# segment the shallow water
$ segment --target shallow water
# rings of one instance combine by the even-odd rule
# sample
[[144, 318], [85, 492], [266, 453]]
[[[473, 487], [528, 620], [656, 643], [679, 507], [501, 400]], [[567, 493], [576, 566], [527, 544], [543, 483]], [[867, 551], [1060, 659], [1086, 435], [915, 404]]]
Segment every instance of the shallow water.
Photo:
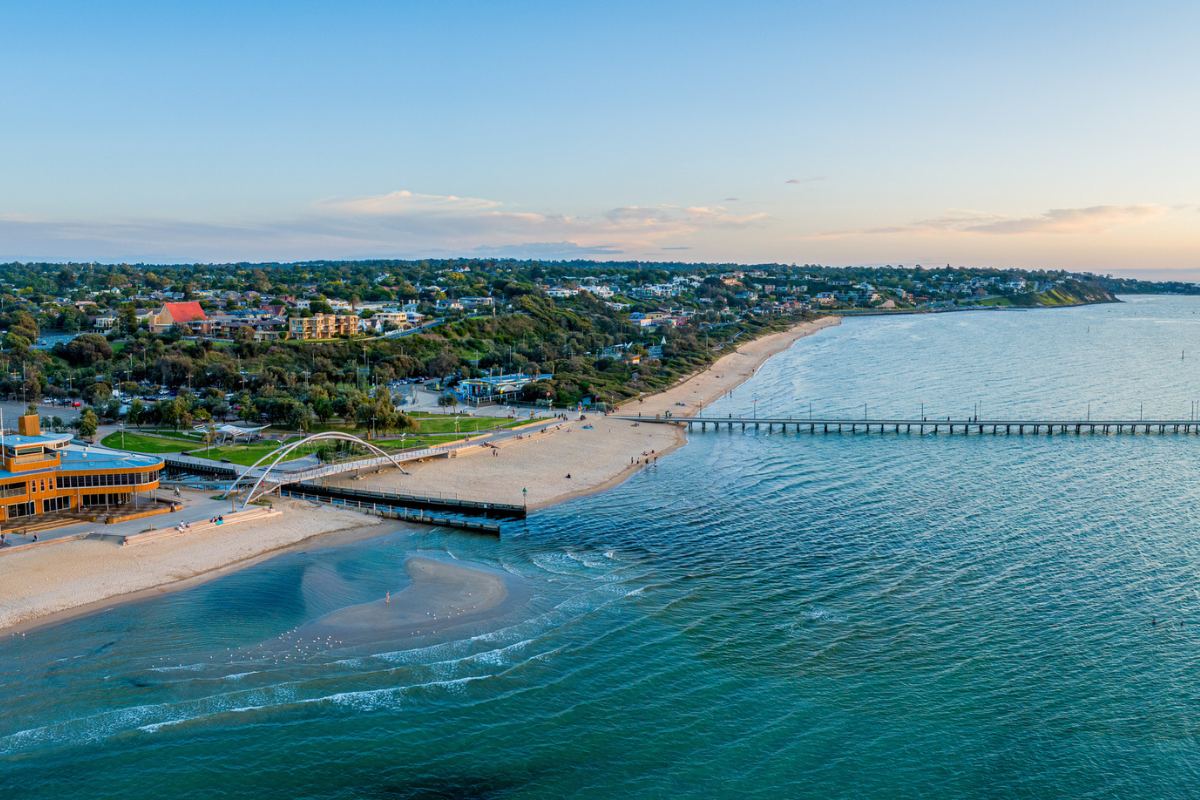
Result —
[[[738, 432], [707, 433], [614, 490], [541, 511], [497, 540], [438, 531], [286, 555], [201, 586], [0, 642], [0, 796], [5, 797], [569, 797], [1191, 797], [1200, 791], [1197, 683], [1200, 622], [1196, 509], [1199, 437], [821, 435]], [[709, 413], [807, 414], [896, 415], [963, 416], [1065, 415], [1189, 417], [1200, 387], [1200, 301], [1181, 298], [1140, 298], [1116, 307], [849, 320], [780, 354]], [[530, 593], [496, 620], [441, 636], [370, 645], [298, 639], [295, 630], [328, 613], [403, 590], [406, 554], [459, 559], [518, 576]]]

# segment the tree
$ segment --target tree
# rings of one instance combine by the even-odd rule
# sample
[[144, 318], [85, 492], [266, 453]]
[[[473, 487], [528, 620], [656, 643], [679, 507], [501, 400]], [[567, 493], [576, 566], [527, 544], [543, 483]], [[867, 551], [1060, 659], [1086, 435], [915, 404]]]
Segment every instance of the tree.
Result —
[[332, 402], [326, 395], [315, 399], [312, 404], [313, 411], [322, 424], [326, 424], [334, 415], [335, 410]]
[[10, 318], [9, 333], [14, 333], [24, 337], [31, 342], [35, 341], [40, 334], [39, 328], [33, 316], [27, 312], [23, 311], [15, 311]]
[[121, 307], [120, 316], [121, 329], [124, 336], [128, 337], [132, 335], [137, 331], [138, 323], [136, 309], [133, 303], [127, 303]]
[[451, 374], [458, 368], [459, 362], [459, 358], [447, 349], [443, 349], [430, 360], [427, 367], [429, 374], [440, 378], [445, 377]]
[[127, 421], [131, 424], [137, 425], [140, 421], [144, 412], [144, 406], [141, 399], [135, 397], [130, 403], [126, 415]]
[[98, 418], [94, 411], [90, 408], [86, 408], [81, 416], [79, 426], [79, 433], [82, 438], [90, 439], [95, 436], [99, 422]]
[[111, 387], [106, 383], [98, 381], [85, 387], [83, 391], [84, 398], [92, 405], [98, 407], [107, 401], [112, 394]]
[[439, 407], [443, 408], [456, 407], [458, 402], [457, 397], [451, 393], [447, 392], [439, 396], [437, 400]]
[[86, 367], [91, 366], [97, 362], [110, 360], [114, 354], [111, 346], [104, 336], [92, 333], [88, 333], [76, 337], [64, 345], [60, 343], [55, 346], [53, 352], [57, 355], [64, 358], [73, 366], [79, 366]]
[[4, 348], [9, 350], [16, 356], [23, 357], [27, 355], [31, 345], [31, 341], [26, 337], [14, 332], [11, 330], [5, 334], [3, 341]]
[[255, 333], [253, 327], [242, 325], [234, 333], [234, 341], [239, 344], [245, 344], [254, 341]]
[[59, 291], [64, 294], [75, 286], [76, 280], [74, 273], [68, 268], [63, 268], [57, 275], [55, 280]]
[[177, 398], [160, 400], [157, 404], [158, 417], [163, 425], [169, 425], [173, 428], [177, 427], [180, 419], [181, 405]]

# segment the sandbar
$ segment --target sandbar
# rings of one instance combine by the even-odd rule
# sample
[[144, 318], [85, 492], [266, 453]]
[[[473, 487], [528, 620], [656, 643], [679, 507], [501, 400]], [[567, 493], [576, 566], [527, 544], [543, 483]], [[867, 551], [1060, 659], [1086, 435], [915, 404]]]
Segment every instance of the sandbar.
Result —
[[299, 639], [328, 637], [348, 645], [439, 634], [449, 628], [493, 618], [501, 611], [516, 581], [516, 577], [500, 574], [478, 565], [457, 564], [413, 555], [406, 560], [404, 569], [412, 581], [408, 587], [388, 597], [339, 609], [323, 616], [300, 628], [294, 636]]

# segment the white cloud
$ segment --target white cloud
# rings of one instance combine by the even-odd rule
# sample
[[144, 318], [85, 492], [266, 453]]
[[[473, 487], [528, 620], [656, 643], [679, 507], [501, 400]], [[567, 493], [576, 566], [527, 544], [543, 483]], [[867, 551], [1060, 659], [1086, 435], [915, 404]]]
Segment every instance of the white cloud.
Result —
[[104, 223], [0, 218], [0, 242], [5, 243], [0, 258], [191, 260], [280, 260], [345, 257], [405, 257], [439, 253], [508, 252], [509, 247], [532, 253], [593, 254], [644, 253], [679, 244], [702, 230], [746, 228], [768, 219], [766, 214], [737, 215], [723, 207], [627, 206], [592, 215], [575, 216], [503, 209], [504, 203], [487, 199], [419, 194], [405, 190], [354, 198], [328, 198], [308, 204], [292, 217], [248, 223], [199, 223], [171, 220], [113, 220]]
[[1019, 217], [973, 211], [951, 211], [938, 217], [906, 224], [837, 232], [820, 233], [808, 238], [833, 238], [863, 235], [932, 235], [949, 234], [1006, 236], [1040, 235], [1068, 236], [1104, 233], [1116, 227], [1139, 224], [1167, 212], [1167, 208], [1156, 205], [1137, 204], [1133, 205], [1102, 205], [1071, 209], [1053, 209], [1038, 215]]
[[451, 195], [445, 196], [418, 194], [405, 189], [380, 195], [344, 199], [329, 198], [312, 203], [312, 208], [319, 213], [329, 213], [351, 215], [391, 216], [418, 213], [454, 213], [479, 211], [500, 206], [501, 202], [475, 198], [464, 198]]

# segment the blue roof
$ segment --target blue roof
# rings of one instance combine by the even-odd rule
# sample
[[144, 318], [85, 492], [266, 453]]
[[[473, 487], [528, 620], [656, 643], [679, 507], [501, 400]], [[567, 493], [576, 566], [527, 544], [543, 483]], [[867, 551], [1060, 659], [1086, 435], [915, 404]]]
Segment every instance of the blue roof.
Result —
[[98, 447], [84, 448], [72, 445], [60, 451], [63, 469], [77, 470], [100, 469], [109, 470], [121, 468], [144, 468], [164, 464], [163, 459], [158, 456], [114, 450]]
[[68, 441], [72, 438], [70, 434], [46, 434], [33, 436], [29, 436], [13, 434], [8, 434], [3, 437], [3, 441], [6, 446], [19, 448], [24, 446], [43, 445]]
[[[157, 456], [113, 450], [101, 447], [83, 447], [76, 445], [69, 446], [55, 451], [61, 456], [61, 466], [53, 466], [14, 473], [0, 468], [0, 482], [60, 471], [98, 471], [113, 472], [127, 470], [151, 468], [164, 465], [163, 459]], [[17, 437], [5, 437], [6, 441]]]

